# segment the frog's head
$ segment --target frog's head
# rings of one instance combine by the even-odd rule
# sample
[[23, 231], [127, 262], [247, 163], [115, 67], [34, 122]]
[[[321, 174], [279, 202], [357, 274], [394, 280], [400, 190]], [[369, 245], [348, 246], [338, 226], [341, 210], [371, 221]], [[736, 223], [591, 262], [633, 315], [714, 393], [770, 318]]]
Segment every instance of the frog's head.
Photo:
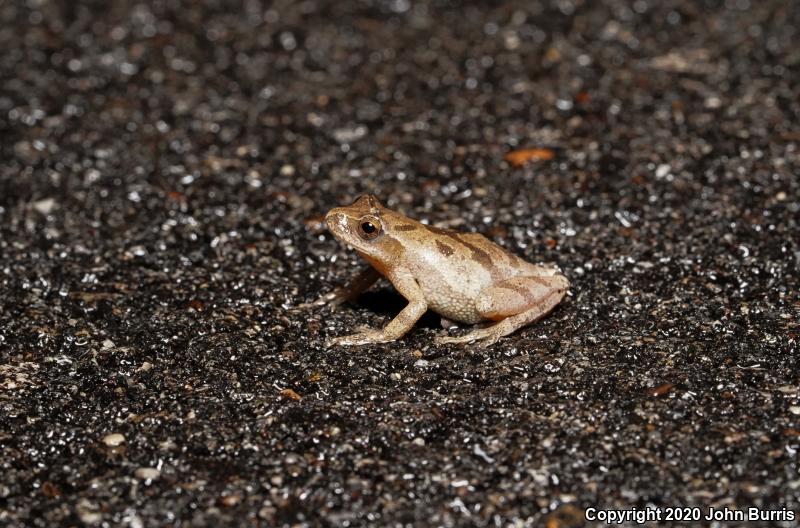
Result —
[[377, 269], [382, 272], [381, 267], [387, 267], [391, 261], [398, 256], [398, 251], [402, 251], [402, 247], [395, 237], [391, 236], [391, 228], [394, 217], [399, 215], [382, 206], [376, 197], [372, 195], [363, 195], [349, 206], [335, 208], [329, 211], [326, 216], [326, 222], [329, 230], [338, 240], [351, 246]]

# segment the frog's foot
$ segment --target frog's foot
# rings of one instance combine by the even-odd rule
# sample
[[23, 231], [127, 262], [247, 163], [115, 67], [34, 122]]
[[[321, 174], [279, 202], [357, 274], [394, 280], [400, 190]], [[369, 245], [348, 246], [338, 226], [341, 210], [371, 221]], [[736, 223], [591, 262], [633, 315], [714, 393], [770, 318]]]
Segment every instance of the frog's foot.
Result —
[[343, 289], [338, 288], [333, 291], [328, 293], [313, 301], [300, 304], [292, 308], [291, 311], [295, 312], [300, 311], [305, 311], [310, 309], [322, 307], [328, 305], [332, 311], [349, 299], [347, 295], [345, 295]]
[[490, 346], [499, 340], [504, 335], [498, 331], [497, 325], [493, 325], [489, 327], [474, 330], [462, 336], [439, 336], [435, 338], [435, 343], [440, 345], [445, 344], [462, 344], [476, 342], [481, 347], [486, 347]]
[[353, 346], [388, 342], [394, 340], [385, 334], [383, 330], [367, 328], [360, 331], [354, 334], [328, 339], [325, 344], [326, 348], [329, 348], [333, 346]]

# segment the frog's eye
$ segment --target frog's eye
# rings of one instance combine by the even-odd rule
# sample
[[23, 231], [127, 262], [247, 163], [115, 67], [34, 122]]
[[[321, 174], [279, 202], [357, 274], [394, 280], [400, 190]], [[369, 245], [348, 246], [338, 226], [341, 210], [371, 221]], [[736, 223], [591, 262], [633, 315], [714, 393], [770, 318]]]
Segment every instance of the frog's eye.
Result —
[[362, 238], [369, 240], [376, 238], [381, 232], [381, 224], [376, 218], [370, 217], [362, 217], [359, 222], [359, 233]]

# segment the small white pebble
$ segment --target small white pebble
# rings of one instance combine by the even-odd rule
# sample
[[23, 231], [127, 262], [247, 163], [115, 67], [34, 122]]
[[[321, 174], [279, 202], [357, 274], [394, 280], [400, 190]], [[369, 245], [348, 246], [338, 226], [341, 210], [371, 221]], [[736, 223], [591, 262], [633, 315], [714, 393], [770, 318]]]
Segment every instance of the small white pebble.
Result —
[[154, 480], [160, 477], [160, 471], [155, 468], [142, 467], [135, 470], [134, 475], [137, 478], [141, 480]]
[[103, 518], [101, 514], [96, 511], [97, 506], [91, 503], [86, 499], [81, 499], [78, 503], [76, 509], [79, 517], [82, 522], [88, 525], [92, 525], [101, 522]]
[[657, 178], [662, 178], [666, 176], [670, 173], [671, 168], [668, 164], [662, 164], [657, 167], [655, 174]]
[[111, 340], [109, 339], [107, 339], [103, 341], [102, 346], [105, 349], [111, 349], [115, 347], [115, 343]]
[[56, 201], [52, 198], [47, 198], [35, 202], [32, 204], [34, 209], [38, 212], [45, 215], [53, 211], [57, 205]]
[[789, 409], [789, 410], [792, 414], [799, 415], [800, 415], [800, 406], [791, 406]]
[[102, 442], [108, 446], [115, 447], [125, 443], [126, 439], [122, 434], [118, 433], [111, 433], [102, 438]]

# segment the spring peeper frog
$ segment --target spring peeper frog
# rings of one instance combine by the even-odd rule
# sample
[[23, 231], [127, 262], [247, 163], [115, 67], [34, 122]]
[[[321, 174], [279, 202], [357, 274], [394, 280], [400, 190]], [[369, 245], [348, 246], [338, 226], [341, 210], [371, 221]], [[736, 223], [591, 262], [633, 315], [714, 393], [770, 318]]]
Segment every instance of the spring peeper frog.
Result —
[[372, 195], [363, 195], [350, 206], [331, 209], [326, 216], [327, 227], [337, 239], [353, 247], [371, 266], [346, 285], [324, 296], [312, 305], [335, 304], [354, 298], [384, 275], [408, 301], [408, 305], [382, 329], [367, 329], [355, 334], [334, 338], [328, 344], [356, 345], [394, 341], [408, 332], [428, 308], [448, 319], [470, 324], [485, 323], [489, 324], [458, 337], [439, 336], [435, 341], [440, 344], [478, 341], [486, 346], [547, 314], [562, 300], [570, 283], [557, 269], [531, 264], [514, 255], [477, 233], [462, 233], [423, 224], [385, 207]]

